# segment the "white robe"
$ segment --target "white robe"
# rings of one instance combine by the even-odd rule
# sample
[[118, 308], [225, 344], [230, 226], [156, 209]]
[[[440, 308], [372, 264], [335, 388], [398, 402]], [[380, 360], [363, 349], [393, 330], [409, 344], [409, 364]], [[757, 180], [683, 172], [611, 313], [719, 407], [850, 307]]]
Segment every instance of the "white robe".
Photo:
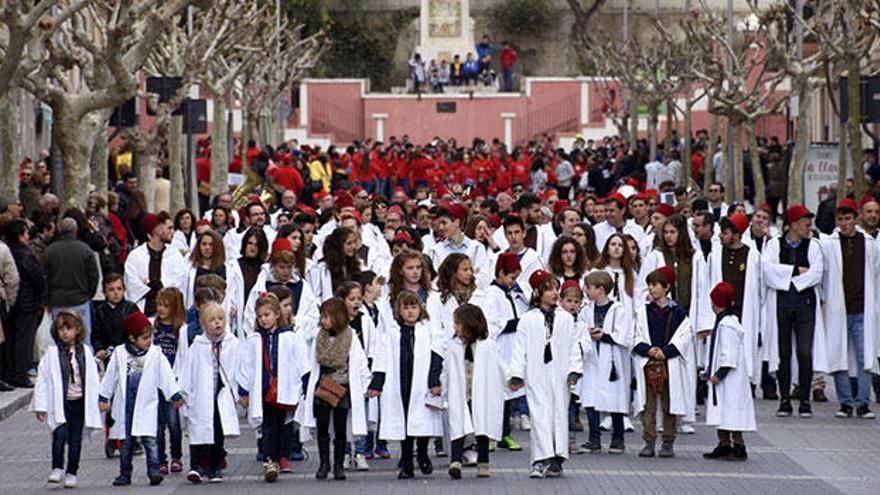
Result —
[[312, 292], [317, 299], [319, 305], [330, 298], [334, 297], [334, 293], [332, 285], [332, 277], [330, 271], [326, 265], [326, 261], [320, 261], [309, 271], [307, 283], [310, 287]]
[[[253, 301], [251, 301], [252, 292], [244, 293], [245, 287], [244, 278], [238, 259], [227, 261], [226, 266], [226, 279], [227, 285], [225, 302], [228, 307], [227, 313], [229, 317], [228, 323], [230, 331], [240, 338], [244, 338], [245, 308], [251, 307]], [[268, 265], [264, 265], [264, 269], [268, 269]]]
[[[484, 435], [494, 440], [499, 440], [502, 435], [503, 414], [505, 397], [505, 373], [498, 345], [493, 339], [478, 340], [473, 345], [473, 370], [470, 384], [467, 380], [465, 365], [465, 346], [459, 338], [452, 338], [444, 345], [445, 350], [443, 366], [443, 386], [449, 406], [448, 411], [450, 439], [454, 440], [472, 433], [476, 435]], [[471, 407], [467, 407], [469, 395], [471, 399]]]
[[[309, 341], [314, 335], [313, 333], [317, 327], [317, 323], [320, 317], [318, 309], [319, 305], [307, 281], [304, 281], [298, 307], [293, 307], [294, 321], [294, 327], [307, 330], [305, 338]], [[253, 332], [257, 324], [256, 311], [256, 303], [262, 293], [267, 291], [267, 282], [275, 280], [269, 264], [264, 264], [247, 299], [247, 305], [244, 309], [244, 320], [239, 334], [246, 337]], [[296, 274], [292, 280], [296, 281]]]
[[[589, 328], [594, 327], [594, 303], [590, 302], [581, 309], [577, 324], [579, 331], [578, 338], [584, 361], [584, 372], [577, 389], [582, 407], [592, 407], [599, 411], [630, 414], [631, 361], [629, 353], [633, 336], [632, 325], [632, 317], [624, 306], [617, 302], [613, 302], [604, 319], [603, 331], [613, 339], [613, 344], [593, 340], [589, 333]], [[612, 368], [616, 371], [616, 379], [611, 382]]]
[[706, 375], [712, 377], [721, 366], [730, 368], [724, 379], [715, 385], [708, 383], [709, 391], [706, 410], [706, 424], [730, 431], [756, 431], [756, 421], [750, 381], [747, 370], [752, 356], [746, 344], [746, 332], [739, 323], [735, 315], [728, 315], [719, 322], [716, 332], [710, 337], [710, 349], [712, 339], [715, 339], [715, 347], [712, 351], [711, 367]]
[[[825, 264], [822, 285], [822, 305], [824, 309], [828, 366], [828, 372], [848, 370], [855, 373], [857, 365], [854, 346], [849, 342], [847, 326], [847, 315], [844, 292], [843, 277], [843, 259], [839, 231], [835, 229], [833, 233], [820, 241]], [[877, 285], [880, 272], [880, 248], [874, 239], [862, 233], [865, 245], [864, 256], [864, 280], [863, 341], [863, 366], [865, 370], [875, 374], [880, 372], [877, 359], [880, 349], [878, 330]]]
[[[517, 279], [517, 283], [522, 290], [526, 299], [530, 301], [532, 290], [529, 279], [535, 271], [545, 269], [545, 264], [538, 252], [533, 249], [526, 247], [523, 252], [519, 253], [520, 259], [521, 271], [520, 275]], [[481, 288], [487, 288], [495, 279], [495, 269], [499, 255], [508, 251], [504, 250], [497, 253], [493, 253], [489, 256], [488, 269], [482, 270], [477, 278], [477, 285]]]
[[434, 342], [445, 342], [453, 337], [455, 333], [453, 318], [455, 310], [459, 307], [458, 301], [454, 296], [450, 294], [444, 303], [439, 291], [433, 291], [429, 294], [426, 304], [426, 310], [428, 314], [428, 324], [432, 332], [432, 338]]
[[[137, 437], [143, 436], [155, 437], [157, 433], [159, 394], [160, 390], [168, 400], [181, 391], [176, 378], [168, 361], [158, 346], [152, 345], [144, 356], [144, 365], [138, 389], [132, 421], [131, 435]], [[100, 396], [112, 400], [111, 414], [115, 421], [110, 430], [109, 439], [126, 439], [126, 430], [127, 372], [130, 355], [123, 344], [115, 348], [100, 385]]]
[[[611, 225], [606, 220], [593, 226], [596, 239], [596, 245], [599, 252], [603, 251], [608, 239], [612, 235], [617, 232], [617, 229]], [[638, 245], [641, 242], [645, 234], [644, 230], [631, 219], [626, 221], [622, 229], [622, 233], [632, 236]]]
[[[347, 386], [350, 396], [351, 407], [348, 413], [348, 420], [351, 426], [350, 433], [354, 437], [364, 436], [367, 432], [367, 418], [365, 396], [371, 380], [371, 372], [368, 366], [367, 357], [357, 336], [352, 329], [352, 339], [348, 357], [348, 370], [349, 382]], [[304, 428], [316, 428], [316, 422], [314, 414], [315, 393], [320, 376], [320, 366], [317, 361], [316, 350], [316, 339], [310, 344], [309, 362], [311, 371], [303, 405], [297, 412], [296, 419]]]
[[[229, 229], [224, 236], [224, 244], [227, 261], [236, 260], [241, 256], [242, 241], [248, 229], [240, 232], [236, 229]], [[265, 224], [262, 229], [266, 235], [269, 247], [271, 247], [278, 233], [269, 224]]]
[[[302, 394], [302, 378], [309, 370], [308, 365], [309, 359], [306, 344], [301, 334], [290, 331], [283, 331], [278, 338], [277, 369], [273, 369], [277, 380], [277, 401], [282, 404], [293, 406], [299, 404]], [[239, 386], [249, 394], [248, 409], [248, 422], [255, 429], [261, 427], [263, 416], [263, 389], [262, 378], [265, 365], [263, 340], [260, 332], [251, 332], [241, 344], [239, 354], [239, 367], [236, 380]], [[293, 415], [289, 413], [286, 423], [293, 419]]]
[[[65, 383], [63, 381], [58, 347], [53, 343], [46, 350], [39, 362], [37, 378], [34, 387], [32, 400], [29, 410], [46, 413], [46, 424], [52, 431], [67, 422], [64, 410]], [[100, 411], [98, 398], [100, 382], [96, 361], [89, 345], [83, 345], [84, 370], [80, 370], [80, 374], [83, 378], [83, 396], [85, 412], [85, 418], [84, 427], [91, 430], [98, 430], [103, 428], [103, 423]]]
[[415, 327], [415, 337], [411, 392], [406, 420], [404, 416], [400, 385], [400, 327], [396, 322], [391, 324], [386, 331], [386, 352], [388, 367], [380, 405], [382, 418], [379, 430], [379, 438], [385, 440], [403, 440], [406, 436], [421, 437], [439, 437], [443, 435], [443, 417], [440, 412], [425, 406], [425, 399], [429, 391], [428, 382], [431, 354], [439, 343], [433, 343], [431, 330], [426, 321], [421, 321]]
[[[763, 280], [767, 290], [767, 296], [763, 308], [766, 333], [764, 343], [769, 372], [774, 373], [778, 370], [779, 362], [777, 309], [777, 291], [788, 291], [792, 285], [800, 291], [810, 288], [814, 291], [816, 300], [815, 319], [813, 338], [813, 367], [814, 373], [828, 372], [827, 348], [825, 340], [826, 334], [823, 313], [819, 301], [821, 300], [819, 286], [822, 281], [824, 269], [824, 259], [819, 239], [811, 239], [808, 251], [808, 259], [810, 267], [806, 273], [792, 276], [792, 265], [779, 262], [780, 242], [784, 242], [781, 237], [769, 240], [762, 251], [762, 264]], [[792, 341], [793, 345], [797, 342], [794, 337]], [[797, 359], [792, 359], [793, 366]]]
[[194, 230], [190, 235], [190, 239], [188, 240], [183, 232], [179, 230], [175, 230], [170, 246], [180, 252], [181, 256], [188, 259], [197, 242], [198, 238]]
[[[186, 359], [182, 364], [179, 376], [181, 387], [185, 393], [187, 401], [182, 411], [187, 419], [190, 445], [214, 444], [214, 397], [215, 388], [213, 364], [214, 359], [213, 344], [206, 335], [200, 334], [193, 341]], [[238, 436], [240, 432], [236, 404], [238, 400], [238, 384], [236, 380], [241, 347], [238, 339], [231, 332], [226, 331], [221, 344], [220, 356], [219, 379], [222, 385], [217, 395], [217, 405], [224, 437]], [[178, 355], [175, 365], [182, 360]]]
[[[482, 309], [487, 321], [489, 332], [489, 338], [496, 340], [500, 348], [501, 358], [504, 363], [510, 363], [512, 355], [516, 333], [502, 333], [509, 320], [521, 318], [528, 310], [529, 302], [522, 292], [513, 292], [511, 296], [513, 300], [513, 304], [507, 299], [501, 288], [495, 285], [491, 285], [485, 289], [476, 293], [472, 297], [471, 302]], [[525, 396], [525, 388], [514, 392], [505, 386], [505, 399], [509, 400]]]
[[[692, 325], [686, 317], [674, 331], [669, 343], [676, 347], [680, 355], [667, 360], [670, 407], [670, 413], [677, 416], [693, 415], [695, 388], [692, 380], [688, 380], [687, 376], [691, 368], [686, 361], [693, 357], [692, 348], [694, 339]], [[645, 407], [647, 388], [645, 378], [644, 367], [650, 360], [633, 352], [634, 372], [637, 384], [637, 388], [633, 403], [633, 411], [636, 416], [642, 413]], [[640, 343], [645, 343], [651, 346], [651, 342], [647, 320], [647, 305], [642, 305], [637, 309], [633, 349]]]
[[[144, 310], [147, 295], [151, 289], [143, 282], [149, 278], [149, 264], [150, 260], [147, 243], [139, 246], [129, 253], [124, 266], [125, 298], [137, 305], [140, 310]], [[189, 265], [176, 249], [166, 245], [163, 253], [161, 267], [161, 282], [165, 288], [174, 287], [184, 291], [186, 286], [186, 278]]]
[[524, 379], [532, 423], [530, 434], [532, 462], [557, 456], [568, 458], [568, 411], [570, 396], [568, 378], [571, 373], [582, 374], [583, 365], [572, 315], [557, 307], [555, 311], [552, 335], [549, 341], [553, 359], [548, 363], [544, 363], [546, 332], [544, 315], [540, 309], [531, 309], [520, 319], [515, 341], [513, 354], [508, 372], [508, 378]]

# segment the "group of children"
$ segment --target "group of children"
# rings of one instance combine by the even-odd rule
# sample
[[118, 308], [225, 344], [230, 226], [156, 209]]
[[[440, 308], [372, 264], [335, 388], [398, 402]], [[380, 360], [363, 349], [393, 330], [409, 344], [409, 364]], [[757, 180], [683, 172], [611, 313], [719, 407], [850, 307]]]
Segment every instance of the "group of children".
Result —
[[[105, 427], [100, 413], [108, 413], [108, 439], [121, 442], [118, 486], [131, 484], [133, 452], [143, 447], [150, 485], [160, 485], [165, 474], [182, 471], [182, 418], [186, 419], [191, 465], [186, 478], [193, 483], [220, 482], [227, 462], [224, 438], [240, 435], [237, 405], [241, 406], [256, 434], [266, 482], [290, 470], [290, 453], [314, 431], [319, 453], [318, 479], [345, 479], [345, 456], [354, 437], [356, 453], [373, 452], [373, 443], [400, 441], [399, 479], [413, 478], [416, 465], [424, 476], [434, 472], [428, 449], [430, 438], [447, 437], [451, 442], [450, 477], [460, 479], [468, 436], [474, 437], [478, 477], [488, 477], [490, 441], [510, 440], [510, 408], [524, 389], [531, 412], [531, 477], [557, 477], [569, 454], [571, 402], [576, 399], [587, 412], [589, 435], [586, 452], [601, 452], [599, 414], [610, 414], [612, 426], [611, 455], [625, 452], [623, 415], [643, 413], [645, 446], [638, 455], [654, 457], [658, 415], [664, 424], [660, 457], [672, 457], [676, 415], [684, 415], [686, 357], [695, 338], [686, 314], [668, 295], [675, 273], [665, 266], [647, 276], [649, 303], [637, 308], [635, 322], [621, 304], [608, 299], [614, 283], [607, 271], [590, 272], [584, 287], [537, 269], [528, 279], [531, 298], [527, 301], [517, 281], [522, 271], [517, 254], [500, 254], [491, 286], [453, 310], [451, 333], [437, 330], [417, 292], [402, 289], [389, 305], [375, 296], [382, 290], [375, 274], [359, 273], [360, 282], [345, 282], [320, 307], [319, 321], [301, 323], [294, 314], [293, 294], [286, 284], [269, 284], [256, 300], [254, 331], [237, 337], [230, 329], [221, 291], [206, 281], [194, 291], [195, 310], [187, 313], [180, 290], [165, 287], [157, 295], [157, 314], [153, 322], [135, 308], [122, 315], [121, 278], [110, 276], [105, 281], [105, 317], [114, 326], [95, 331], [91, 342], [101, 349], [94, 355], [82, 319], [73, 312], [59, 312], [52, 323], [53, 342], [40, 361], [32, 409], [52, 430], [52, 471], [48, 481], [75, 487], [83, 430]], [[716, 321], [710, 337], [707, 379], [711, 389], [706, 422], [719, 428], [719, 445], [707, 458], [746, 459], [742, 432], [756, 429], [741, 327], [733, 311], [733, 288], [722, 282], [711, 292]], [[165, 429], [170, 431], [171, 464], [165, 458]], [[99, 378], [99, 362], [106, 368]]]

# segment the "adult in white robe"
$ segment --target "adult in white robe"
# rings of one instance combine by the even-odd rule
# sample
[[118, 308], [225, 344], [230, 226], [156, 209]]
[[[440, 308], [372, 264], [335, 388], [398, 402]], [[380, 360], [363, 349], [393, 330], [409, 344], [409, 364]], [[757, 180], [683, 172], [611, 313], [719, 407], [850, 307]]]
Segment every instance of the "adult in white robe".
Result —
[[524, 381], [532, 422], [530, 433], [531, 461], [535, 462], [555, 458], [568, 459], [568, 410], [570, 397], [569, 378], [583, 374], [583, 364], [572, 315], [558, 307], [554, 309], [552, 334], [549, 341], [552, 358], [549, 363], [545, 363], [545, 346], [548, 342], [544, 313], [538, 308], [531, 309], [520, 319], [515, 339], [513, 353], [508, 371], [508, 379], [518, 378]]
[[[45, 425], [52, 431], [68, 422], [64, 412], [67, 383], [63, 383], [62, 369], [60, 361], [59, 348], [53, 343], [48, 347], [40, 360], [29, 411], [46, 413]], [[91, 430], [99, 430], [103, 428], [103, 424], [98, 401], [100, 382], [96, 360], [89, 345], [83, 345], [84, 368], [80, 372], [83, 382], [83, 396], [85, 412], [84, 421], [84, 428]]]
[[[139, 246], [129, 253], [125, 263], [124, 271], [125, 291], [125, 299], [134, 302], [142, 312], [144, 309], [147, 295], [150, 291], [150, 287], [144, 282], [149, 282], [149, 267], [150, 261], [149, 242]], [[177, 250], [165, 245], [162, 255], [161, 270], [161, 280], [163, 287], [175, 287], [183, 292], [186, 287], [186, 280], [189, 263], [180, 254]]]
[[[181, 411], [188, 421], [189, 444], [194, 445], [212, 444], [214, 440], [214, 409], [215, 405], [214, 358], [213, 344], [205, 334], [199, 334], [194, 340], [185, 359], [177, 356], [175, 364], [182, 361], [183, 365], [179, 377], [180, 385], [187, 398], [187, 402]], [[240, 432], [236, 403], [239, 399], [238, 392], [237, 373], [239, 369], [240, 349], [239, 340], [229, 331], [225, 331], [220, 346], [219, 373], [220, 387], [216, 394], [216, 406], [219, 413], [224, 437], [238, 436]]]
[[[158, 346], [152, 344], [145, 354], [142, 374], [140, 379], [130, 431], [133, 437], [145, 436], [154, 438], [157, 434], [159, 391], [170, 400], [182, 391], [169, 363]], [[112, 400], [111, 415], [114, 419], [114, 423], [109, 432], [109, 439], [125, 440], [128, 431], [126, 423], [127, 381], [127, 371], [131, 356], [124, 344], [115, 348], [100, 385], [100, 399], [105, 400]]]

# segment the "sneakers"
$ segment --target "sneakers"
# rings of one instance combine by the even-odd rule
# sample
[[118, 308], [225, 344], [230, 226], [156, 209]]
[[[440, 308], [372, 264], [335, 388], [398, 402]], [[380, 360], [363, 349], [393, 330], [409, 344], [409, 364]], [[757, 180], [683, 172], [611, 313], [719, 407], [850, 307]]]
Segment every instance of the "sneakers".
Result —
[[867, 404], [863, 404], [857, 408], [856, 412], [857, 416], [861, 419], [868, 419], [870, 420], [875, 419], [875, 414], [868, 408]]
[[487, 478], [491, 477], [491, 473], [489, 463], [479, 463], [477, 466], [477, 478]]
[[546, 467], [544, 463], [540, 461], [535, 461], [537, 462], [532, 463], [529, 473], [529, 478], [544, 478], [545, 476]]
[[451, 478], [456, 480], [461, 479], [462, 463], [456, 461], [449, 464], [448, 473]]
[[163, 475], [168, 475], [169, 473], [169, 468], [167, 463], [161, 463], [159, 468], [159, 472]]
[[597, 443], [585, 442], [582, 446], [584, 452], [590, 454], [601, 453], [601, 445]]
[[131, 484], [131, 480], [129, 476], [121, 475], [119, 475], [112, 483], [113, 486], [127, 486]]
[[444, 446], [443, 440], [441, 438], [437, 438], [434, 442], [435, 454], [436, 457], [446, 457], [447, 453]]
[[522, 447], [514, 440], [512, 436], [509, 435], [502, 437], [501, 441], [498, 442], [497, 447], [502, 449], [506, 449], [512, 451], [521, 451]]
[[104, 452], [106, 458], [112, 458], [115, 456], [118, 449], [117, 441], [109, 439], [105, 441]]
[[462, 465], [466, 467], [471, 467], [477, 465], [477, 454], [475, 450], [471, 449], [464, 451]]
[[200, 484], [202, 481], [201, 473], [195, 468], [189, 471], [186, 476], [187, 480], [194, 484]]
[[57, 468], [52, 470], [48, 478], [48, 483], [61, 483], [65, 474], [63, 469]]
[[290, 461], [297, 462], [303, 461], [307, 458], [303, 450], [296, 450], [291, 452], [290, 451], [289, 459]]
[[853, 407], [845, 404], [841, 404], [839, 411], [835, 413], [835, 417], [842, 419], [851, 418], [853, 414]]
[[692, 424], [688, 423], [683, 423], [679, 425], [677, 429], [679, 434], [694, 434], [697, 432], [696, 431]]
[[800, 418], [810, 418], [813, 416], [810, 403], [806, 401], [801, 402], [798, 410], [798, 414]]
[[401, 479], [414, 479], [414, 469], [410, 466], [406, 467], [401, 467], [396, 478]]
[[724, 445], [718, 444], [712, 451], [707, 453], [703, 453], [703, 459], [710, 459], [714, 460], [725, 459], [732, 454], [733, 448], [729, 445]]
[[356, 471], [369, 471], [369, 466], [367, 462], [366, 455], [362, 453], [357, 453], [354, 458], [354, 467]]
[[635, 431], [632, 421], [629, 415], [625, 415], [623, 418], [625, 432], [630, 433]]
[[376, 447], [375, 452], [375, 453], [379, 458], [384, 459], [388, 459], [391, 457], [391, 453], [387, 449], [387, 448], [380, 447]]
[[65, 475], [63, 484], [64, 488], [75, 488], [77, 485], [77, 479], [75, 475], [69, 473]]
[[616, 441], [612, 440], [610, 447], [609, 445], [608, 454], [623, 454], [625, 450], [625, 446], [623, 441]]
[[278, 469], [280, 473], [292, 473], [293, 471], [292, 467], [291, 467], [289, 459], [286, 457], [280, 457], [278, 464]]
[[344, 470], [348, 470], [351, 467], [353, 467], [353, 461], [352, 457], [350, 453], [346, 453], [343, 459], [343, 465], [342, 465]]
[[531, 424], [530, 419], [528, 415], [522, 415], [520, 421], [520, 427], [521, 431], [530, 431], [531, 429]]
[[164, 479], [164, 477], [160, 474], [159, 473], [155, 473], [155, 474], [149, 476], [149, 482], [150, 486], [157, 486], [161, 484]]
[[669, 443], [664, 442], [662, 445], [657, 457], [664, 458], [670, 458], [674, 457], [673, 443], [669, 442]]
[[779, 410], [777, 410], [776, 415], [778, 417], [790, 417], [793, 413], [793, 409], [790, 400], [784, 400], [780, 402]]
[[545, 471], [545, 476], [551, 478], [556, 478], [561, 476], [563, 471], [562, 466], [560, 462], [556, 460], [551, 460]]
[[275, 482], [277, 479], [279, 474], [278, 467], [275, 463], [270, 460], [264, 464], [264, 480], [267, 482]]
[[208, 483], [215, 484], [222, 483], [223, 479], [220, 471], [218, 470], [211, 473], [208, 478]]
[[180, 459], [172, 459], [170, 466], [170, 472], [173, 473], [178, 473], [182, 472], [183, 468], [183, 467], [182, 463]]
[[584, 454], [586, 451], [575, 441], [570, 441], [568, 447], [568, 451], [570, 455], [577, 455]]
[[372, 460], [375, 456], [373, 452], [371, 451], [364, 453], [365, 459], [368, 460]]
[[724, 459], [730, 461], [744, 461], [748, 458], [745, 445], [744, 444], [740, 445], [734, 445], [730, 454]]
[[610, 415], [604, 417], [599, 426], [600, 431], [606, 432], [611, 431], [612, 427], [612, 419]]
[[639, 457], [647, 458], [651, 458], [655, 456], [655, 445], [652, 443], [646, 443], [644, 447], [642, 448], [638, 454]]
[[420, 471], [422, 475], [427, 476], [433, 474], [433, 465], [429, 457], [418, 461], [418, 466]]

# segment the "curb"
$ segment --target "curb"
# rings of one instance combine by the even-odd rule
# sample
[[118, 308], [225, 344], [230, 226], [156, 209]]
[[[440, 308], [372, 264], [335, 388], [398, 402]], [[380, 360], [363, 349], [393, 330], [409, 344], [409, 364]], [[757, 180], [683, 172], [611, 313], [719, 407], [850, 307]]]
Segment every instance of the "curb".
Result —
[[17, 389], [16, 391], [4, 392], [0, 397], [4, 399], [8, 396], [16, 396], [7, 401], [0, 402], [0, 421], [1, 421], [11, 416], [30, 403], [34, 391], [29, 389], [25, 390]]

